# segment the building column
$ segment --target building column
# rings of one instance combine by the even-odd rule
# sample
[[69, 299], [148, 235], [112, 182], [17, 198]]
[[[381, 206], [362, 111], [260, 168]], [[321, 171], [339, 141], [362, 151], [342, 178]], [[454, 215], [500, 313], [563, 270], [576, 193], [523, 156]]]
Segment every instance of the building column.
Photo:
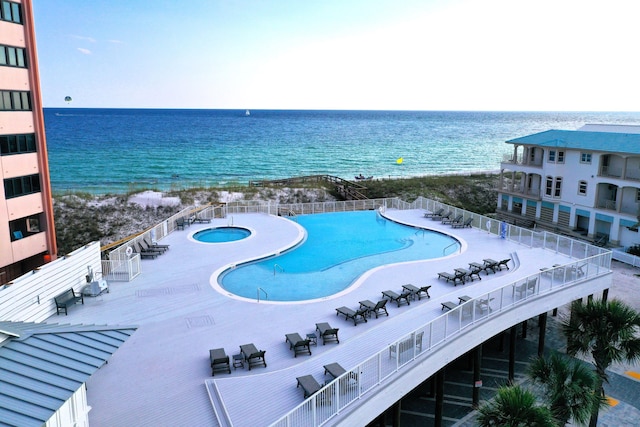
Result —
[[516, 344], [517, 328], [515, 325], [510, 328], [510, 341], [508, 371], [508, 382], [513, 383], [515, 376], [515, 358]]
[[400, 399], [393, 405], [392, 412], [392, 418], [393, 416], [392, 425], [394, 427], [400, 427], [401, 423], [400, 424], [401, 406], [401, 399]]
[[434, 427], [442, 427], [443, 410], [444, 394], [444, 367], [435, 374], [436, 388], [435, 404], [434, 423]]
[[479, 404], [479, 393], [481, 385], [481, 375], [480, 377], [482, 354], [482, 343], [474, 349], [474, 352], [473, 381], [472, 404], [474, 408], [477, 408]]
[[547, 312], [543, 312], [545, 313], [540, 314], [538, 319], [539, 319], [539, 329], [538, 350], [537, 356], [542, 357], [544, 353], [544, 347], [546, 332]]

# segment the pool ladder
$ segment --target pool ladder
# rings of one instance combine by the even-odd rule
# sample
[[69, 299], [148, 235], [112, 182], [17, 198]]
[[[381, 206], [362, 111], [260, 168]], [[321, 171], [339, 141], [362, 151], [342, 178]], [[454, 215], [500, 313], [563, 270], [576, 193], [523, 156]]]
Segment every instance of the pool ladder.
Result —
[[278, 264], [274, 264], [274, 270], [273, 268], [274, 273], [274, 277], [275, 276], [278, 269], [282, 272], [284, 272], [285, 271], [283, 267]]
[[263, 299], [267, 300], [268, 299], [268, 295], [266, 291], [260, 287], [258, 287], [257, 290], [257, 301], [259, 304], [260, 300], [260, 291], [261, 291], [265, 294], [265, 298]]
[[[447, 249], [453, 246], [458, 244], [458, 242], [453, 242], [455, 243], [452, 243], [443, 249], [443, 257], [446, 253]], [[461, 250], [461, 246], [459, 249]]]

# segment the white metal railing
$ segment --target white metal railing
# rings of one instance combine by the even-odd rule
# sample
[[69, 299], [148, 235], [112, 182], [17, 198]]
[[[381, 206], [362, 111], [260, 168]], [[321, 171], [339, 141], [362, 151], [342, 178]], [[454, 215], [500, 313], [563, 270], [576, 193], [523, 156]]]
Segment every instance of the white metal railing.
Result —
[[[276, 215], [280, 212], [292, 211], [298, 214], [309, 214], [366, 210], [384, 210], [388, 208], [400, 210], [421, 209], [433, 212], [440, 208], [450, 210], [454, 216], [463, 215], [463, 221], [473, 217], [472, 226], [500, 236], [504, 229], [504, 238], [531, 247], [546, 247], [551, 244], [557, 251], [575, 258], [579, 258], [599, 254], [608, 250], [548, 232], [540, 232], [523, 228], [433, 200], [420, 197], [411, 203], [395, 198], [388, 198], [342, 201], [284, 204], [251, 201], [233, 202], [223, 207], [210, 206], [198, 212], [200, 218], [233, 218], [232, 215], [246, 213], [260, 213]], [[190, 207], [185, 209], [130, 240], [109, 253], [109, 261], [116, 261], [115, 265], [107, 268], [132, 268], [120, 277], [136, 277], [140, 270], [140, 264], [123, 262], [132, 257], [126, 253], [136, 252], [137, 243], [142, 239], [159, 240], [176, 230], [176, 219], [191, 216], [195, 209]]]
[[620, 249], [613, 249], [612, 254], [613, 259], [630, 265], [634, 267], [640, 266], [640, 257], [631, 254], [626, 252], [626, 248]]
[[[607, 251], [594, 256], [564, 265], [550, 268], [533, 275], [523, 278], [461, 304], [431, 321], [405, 335], [397, 337], [396, 341], [382, 349], [355, 367], [337, 378], [283, 416], [271, 425], [276, 427], [307, 426], [321, 426], [369, 392], [380, 387], [387, 381], [400, 374], [400, 368], [422, 359], [433, 350], [463, 330], [489, 320], [518, 305], [563, 288], [569, 284], [574, 284], [610, 273], [611, 253]], [[557, 245], [557, 242], [545, 243], [544, 247]]]
[[108, 280], [115, 281], [131, 281], [141, 273], [140, 254], [133, 254], [129, 257], [125, 257], [124, 259], [106, 260], [101, 260], [102, 266], [103, 277]]

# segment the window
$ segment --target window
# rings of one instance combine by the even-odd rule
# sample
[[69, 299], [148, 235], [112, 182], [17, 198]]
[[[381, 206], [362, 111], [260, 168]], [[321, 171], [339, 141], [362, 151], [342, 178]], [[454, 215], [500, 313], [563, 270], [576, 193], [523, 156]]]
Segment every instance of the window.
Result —
[[23, 91], [0, 91], [0, 111], [31, 111], [31, 107], [30, 96], [29, 92]]
[[4, 179], [5, 194], [5, 198], [8, 199], [34, 193], [40, 192], [40, 185], [39, 174], [32, 175], [13, 178]]
[[561, 177], [557, 177], [555, 180], [554, 195], [554, 197], [558, 198], [561, 197], [561, 191], [562, 179]]
[[586, 195], [587, 193], [587, 182], [585, 181], [579, 181], [578, 190], [578, 194], [581, 195]]
[[558, 156], [557, 163], [564, 163], [564, 151], [558, 151]]
[[35, 134], [18, 134], [14, 135], [0, 135], [0, 155], [7, 155], [36, 152]]
[[548, 154], [548, 162], [551, 163], [564, 163], [564, 159], [565, 153], [564, 151], [550, 150]]
[[591, 164], [592, 160], [592, 154], [590, 153], [581, 153], [580, 162], [583, 163], [587, 164]]
[[636, 192], [636, 202], [640, 202], [640, 189], [637, 189]]
[[546, 178], [545, 195], [550, 196], [552, 196], [553, 186], [553, 177], [550, 177], [550, 176]]
[[0, 65], [9, 66], [15, 67], [26, 68], [26, 58], [25, 49], [23, 48], [1, 45], [0, 46]]
[[22, 24], [22, 15], [20, 5], [19, 3], [12, 2], [10, 1], [2, 0], [1, 4], [0, 13], [0, 19], [6, 21]]
[[41, 214], [37, 214], [25, 217], [10, 221], [9, 224], [9, 229], [11, 237], [11, 241], [19, 240], [20, 239], [39, 233], [43, 231], [40, 227], [41, 221]]

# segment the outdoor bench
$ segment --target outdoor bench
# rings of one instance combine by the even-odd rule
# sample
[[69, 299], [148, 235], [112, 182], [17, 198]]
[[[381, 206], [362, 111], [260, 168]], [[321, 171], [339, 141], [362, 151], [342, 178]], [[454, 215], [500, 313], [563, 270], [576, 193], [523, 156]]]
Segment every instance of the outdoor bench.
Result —
[[78, 296], [72, 288], [69, 289], [58, 295], [54, 297], [55, 303], [58, 316], [63, 309], [66, 316], [68, 313], [67, 311], [69, 306], [74, 305], [78, 302], [84, 303], [83, 295], [80, 293]]

